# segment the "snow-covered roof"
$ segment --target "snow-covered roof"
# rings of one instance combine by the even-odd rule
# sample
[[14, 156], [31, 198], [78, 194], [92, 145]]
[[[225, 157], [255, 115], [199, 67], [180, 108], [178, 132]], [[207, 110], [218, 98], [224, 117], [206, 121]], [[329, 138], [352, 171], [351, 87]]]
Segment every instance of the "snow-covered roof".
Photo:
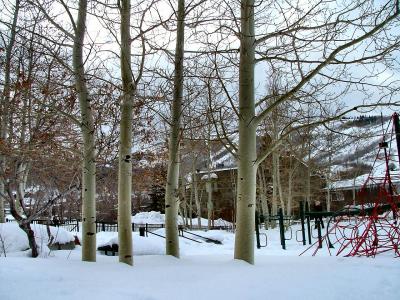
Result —
[[217, 179], [218, 178], [217, 174], [213, 173], [209, 173], [211, 174], [206, 174], [201, 177], [201, 181], [202, 180]]

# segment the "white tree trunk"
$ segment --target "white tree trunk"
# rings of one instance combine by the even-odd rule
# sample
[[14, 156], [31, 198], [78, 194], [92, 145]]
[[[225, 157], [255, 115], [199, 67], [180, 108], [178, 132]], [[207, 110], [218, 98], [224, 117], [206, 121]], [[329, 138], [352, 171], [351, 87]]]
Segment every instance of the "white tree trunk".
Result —
[[[277, 169], [276, 156], [277, 156], [276, 152], [272, 152], [272, 181], [273, 187], [272, 194], [271, 213], [272, 215], [276, 216], [278, 212], [278, 188]], [[275, 229], [276, 225], [276, 222], [277, 221], [273, 220], [270, 223], [270, 227]]]
[[206, 182], [206, 188], [208, 197], [207, 204], [207, 210], [208, 226], [208, 230], [210, 230], [213, 225], [212, 222], [213, 213], [213, 209], [212, 190], [212, 186], [213, 184], [211, 178], [208, 178]]
[[176, 41], [175, 64], [174, 89], [174, 95], [172, 107], [172, 113], [171, 128], [169, 140], [169, 159], [165, 199], [165, 215], [166, 237], [166, 254], [179, 257], [179, 245], [177, 219], [178, 202], [179, 200], [178, 196], [179, 166], [179, 157], [180, 129], [183, 92], [183, 71], [184, 49], [184, 28], [185, 8], [184, 0], [178, 0], [177, 25], [177, 36]]
[[181, 173], [180, 180], [180, 200], [181, 214], [183, 221], [184, 226], [188, 226], [188, 221], [187, 200], [186, 195], [185, 180], [183, 175]]
[[264, 228], [267, 230], [269, 226], [268, 222], [268, 218], [270, 215], [267, 198], [267, 186], [265, 176], [265, 169], [263, 166], [259, 166], [258, 173], [259, 171], [260, 197], [261, 205], [263, 213], [264, 219]]
[[83, 48], [86, 25], [87, 4], [87, 0], [80, 0], [73, 48], [73, 66], [76, 89], [80, 105], [81, 115], [81, 128], [83, 140], [83, 155], [82, 178], [82, 260], [87, 261], [96, 261], [96, 209], [95, 196], [96, 190], [95, 141], [95, 131], [92, 110], [87, 88], [85, 74], [83, 56]]
[[[193, 214], [193, 204], [194, 192], [193, 187], [194, 175], [192, 172], [191, 179], [191, 187], [190, 191], [189, 208], [189, 225], [191, 230], [193, 226], [193, 222], [192, 218]], [[193, 167], [192, 168], [193, 170]]]
[[280, 203], [280, 207], [281, 207], [283, 212], [285, 212], [285, 205], [283, 193], [283, 187], [281, 183], [280, 165], [280, 156], [278, 152], [277, 155], [276, 159], [277, 173], [277, 182], [279, 195]]
[[197, 177], [195, 174], [193, 177], [193, 186], [194, 194], [196, 209], [197, 221], [197, 225], [200, 230], [201, 227], [201, 205], [199, 197], [198, 188], [198, 184]]
[[254, 80], [255, 49], [254, 22], [254, 1], [241, 0], [241, 22], [240, 45], [239, 87], [239, 131], [238, 168], [237, 211], [234, 258], [242, 260], [254, 265], [254, 240], [255, 218], [256, 186], [256, 168], [254, 164], [256, 160], [256, 124], [254, 119], [255, 115]]
[[123, 92], [121, 107], [120, 134], [119, 149], [118, 195], [118, 227], [119, 249], [119, 261], [133, 266], [131, 206], [132, 184], [132, 147], [133, 95], [135, 89], [132, 76], [131, 63], [131, 49], [130, 26], [130, 0], [122, 0], [120, 12], [121, 14], [121, 23], [120, 30], [121, 40], [120, 57]]
[[287, 206], [287, 215], [290, 216], [291, 216], [292, 212], [293, 198], [293, 180], [295, 169], [295, 167], [292, 168], [292, 164], [290, 164], [290, 168], [288, 174], [288, 187]]
[[[331, 195], [330, 191], [331, 179], [331, 170], [332, 158], [332, 154], [330, 150], [329, 152], [329, 160], [328, 164], [327, 181], [327, 200], [326, 198], [327, 211], [330, 212], [331, 210]], [[327, 140], [331, 142], [332, 139], [329, 139]]]

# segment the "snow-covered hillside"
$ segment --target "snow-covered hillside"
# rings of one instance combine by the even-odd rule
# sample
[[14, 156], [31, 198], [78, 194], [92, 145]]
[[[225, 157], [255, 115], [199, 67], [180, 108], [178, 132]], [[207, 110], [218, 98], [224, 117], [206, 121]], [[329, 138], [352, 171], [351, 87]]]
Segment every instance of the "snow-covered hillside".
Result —
[[[311, 152], [310, 158], [317, 171], [321, 174], [331, 173], [329, 175], [332, 181], [331, 188], [340, 188], [349, 187], [354, 185], [361, 186], [372, 171], [371, 176], [380, 177], [384, 176], [386, 168], [383, 158], [383, 149], [376, 160], [379, 148], [379, 143], [382, 142], [384, 137], [388, 144], [387, 152], [391, 160], [390, 165], [393, 171], [393, 178], [395, 182], [400, 176], [396, 145], [392, 131], [393, 124], [390, 116], [386, 116], [382, 118], [379, 116], [366, 116], [355, 118], [349, 118], [333, 121], [313, 129], [311, 132], [312, 135], [310, 144]], [[211, 155], [213, 168], [218, 169], [223, 169], [227, 167], [236, 167], [235, 158], [222, 146]], [[301, 160], [307, 163], [308, 159], [307, 151], [303, 151]], [[238, 136], [234, 136], [234, 142]]]
[[363, 185], [369, 177], [384, 177], [386, 170], [386, 164], [385, 160], [384, 149], [379, 147], [379, 143], [384, 141], [388, 143], [388, 147], [386, 148], [393, 181], [399, 181], [399, 164], [395, 136], [393, 133], [393, 123], [390, 117], [365, 117], [358, 119], [345, 119], [328, 124], [327, 128], [323, 127], [319, 128], [315, 135], [318, 139], [313, 143], [312, 160], [326, 172], [330, 172], [330, 176], [333, 182], [330, 187], [335, 189], [346, 188], [354, 186], [359, 187]]

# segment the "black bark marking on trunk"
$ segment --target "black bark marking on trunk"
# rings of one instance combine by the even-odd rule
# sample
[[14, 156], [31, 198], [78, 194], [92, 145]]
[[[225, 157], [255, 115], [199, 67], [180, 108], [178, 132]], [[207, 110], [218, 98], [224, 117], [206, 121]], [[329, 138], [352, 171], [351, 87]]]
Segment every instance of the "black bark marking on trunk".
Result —
[[129, 255], [126, 255], [123, 257], [127, 258], [131, 258], [133, 256]]
[[95, 234], [92, 232], [88, 232], [87, 235], [89, 236], [93, 236]]
[[170, 205], [166, 205], [166, 208], [170, 208], [172, 206]]

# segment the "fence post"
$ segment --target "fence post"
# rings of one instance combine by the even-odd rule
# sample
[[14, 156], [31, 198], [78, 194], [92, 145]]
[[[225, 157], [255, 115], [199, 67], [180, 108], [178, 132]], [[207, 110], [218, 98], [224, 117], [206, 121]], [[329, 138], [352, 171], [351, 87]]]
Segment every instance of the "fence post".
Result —
[[[307, 225], [308, 239], [310, 245], [312, 241], [311, 240], [311, 231], [310, 216], [311, 215], [307, 214], [306, 218], [307, 220]], [[310, 212], [309, 208], [309, 204], [306, 200], [306, 207], [305, 211], [309, 213]]]
[[257, 249], [260, 249], [261, 247], [260, 243], [259, 224], [259, 217], [257, 209], [255, 212], [255, 227], [256, 235]]
[[105, 231], [105, 223], [103, 222], [101, 223], [102, 231]]
[[278, 212], [279, 220], [280, 236], [282, 248], [284, 250], [286, 250], [285, 238], [284, 231], [283, 212], [282, 208], [279, 208]]
[[322, 248], [322, 241], [321, 226], [320, 220], [317, 217], [316, 219], [316, 223], [318, 235], [318, 242], [319, 246], [317, 247]]
[[77, 218], [76, 223], [77, 232], [79, 232], [79, 221]]
[[304, 202], [302, 201], [299, 202], [300, 208], [300, 216], [301, 222], [302, 238], [303, 245], [306, 245], [305, 228], [305, 221], [304, 206]]

